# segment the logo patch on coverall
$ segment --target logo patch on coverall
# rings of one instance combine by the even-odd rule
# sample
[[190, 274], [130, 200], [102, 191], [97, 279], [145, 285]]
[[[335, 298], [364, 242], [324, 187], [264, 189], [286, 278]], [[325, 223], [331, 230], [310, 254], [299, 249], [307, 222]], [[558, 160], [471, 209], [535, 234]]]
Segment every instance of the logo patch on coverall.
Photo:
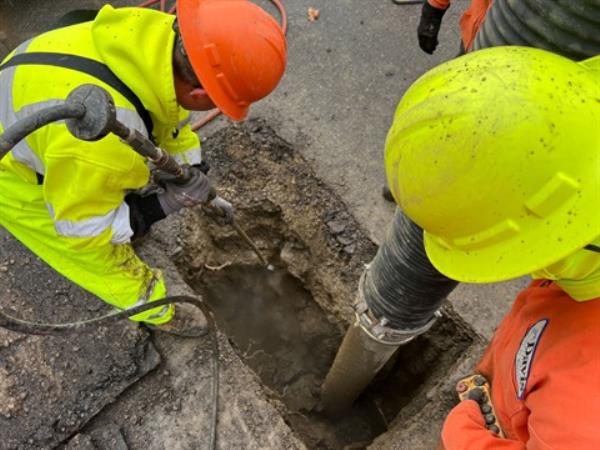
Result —
[[516, 354], [515, 363], [515, 374], [517, 390], [517, 395], [518, 399], [522, 400], [530, 373], [533, 359], [538, 343], [545, 328], [548, 323], [548, 319], [544, 319], [537, 322], [532, 326], [529, 329], [522, 340], [519, 348]]

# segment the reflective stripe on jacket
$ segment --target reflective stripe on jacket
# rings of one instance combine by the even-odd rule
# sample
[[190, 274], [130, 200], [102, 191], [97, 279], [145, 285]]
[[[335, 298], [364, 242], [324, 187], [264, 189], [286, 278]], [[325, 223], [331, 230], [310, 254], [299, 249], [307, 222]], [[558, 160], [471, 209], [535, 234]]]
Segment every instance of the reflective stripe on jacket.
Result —
[[[21, 142], [0, 161], [0, 170], [12, 172], [27, 185], [37, 184], [37, 174], [43, 175], [40, 205], [45, 205], [45, 210], [64, 249], [62, 259], [67, 258], [70, 252], [94, 252], [101, 248], [128, 244], [132, 235], [128, 207], [124, 200], [125, 195], [146, 185], [149, 179], [149, 170], [144, 159], [111, 134], [97, 142], [84, 142], [73, 137], [62, 122], [56, 122], [34, 132]], [[95, 20], [47, 32], [22, 44], [4, 60], [8, 61], [15, 54], [31, 52], [48, 52], [72, 54], [96, 60], [108, 66], [138, 97], [150, 113], [154, 125], [153, 132], [157, 144], [173, 154], [180, 163], [197, 164], [201, 162], [199, 139], [188, 124], [178, 129], [190, 114], [177, 104], [173, 77], [172, 56], [175, 34], [172, 28], [174, 16], [143, 8], [114, 8], [105, 5], [100, 11]], [[0, 71], [0, 131], [33, 112], [64, 100], [75, 87], [85, 83], [92, 83], [104, 87], [112, 96], [116, 104], [118, 120], [146, 134], [145, 126], [132, 104], [117, 91], [91, 75], [62, 67], [30, 65], [18, 65]], [[139, 277], [139, 290], [132, 287], [112, 290], [116, 292], [144, 292], [143, 298], [155, 297], [155, 293], [147, 292], [149, 280]], [[25, 224], [24, 217], [7, 217], [19, 209], [10, 207], [0, 212], [0, 221]], [[68, 274], [61, 272], [77, 283], [83, 285], [84, 271], [79, 274], [72, 264]], [[112, 299], [111, 303], [126, 306], [141, 300], [137, 298]], [[121, 261], [110, 257], [102, 261], [107, 269], [114, 265], [113, 275]], [[20, 200], [20, 191], [13, 186], [10, 194], [16, 205]], [[44, 259], [52, 266], [59, 265], [49, 253]], [[22, 229], [22, 235], [17, 237], [27, 245], [27, 233]], [[146, 268], [141, 261], [135, 260], [142, 274]], [[129, 284], [136, 268], [131, 266]], [[31, 202], [31, 191], [28, 198], [22, 202]], [[152, 285], [162, 286], [162, 280]]]

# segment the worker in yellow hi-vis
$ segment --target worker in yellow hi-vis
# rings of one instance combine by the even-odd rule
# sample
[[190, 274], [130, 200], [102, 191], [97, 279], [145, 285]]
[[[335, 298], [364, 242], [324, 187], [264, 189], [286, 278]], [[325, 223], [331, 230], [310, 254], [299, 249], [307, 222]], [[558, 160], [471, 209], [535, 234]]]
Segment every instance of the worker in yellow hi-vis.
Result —
[[[164, 192], [144, 196], [137, 192], [149, 182], [150, 172], [143, 158], [111, 134], [97, 142], [82, 142], [73, 137], [63, 123], [54, 123], [33, 133], [14, 147], [0, 162], [0, 224], [62, 275], [119, 309], [123, 309], [166, 297], [168, 289], [159, 270], [149, 267], [138, 258], [131, 246], [131, 240], [147, 231], [151, 224], [184, 207], [209, 203], [231, 219], [234, 210], [228, 202], [214, 194], [210, 181], [202, 170], [199, 140], [188, 123], [189, 110], [205, 110], [217, 107], [231, 119], [240, 120], [246, 116], [250, 104], [269, 94], [281, 79], [286, 63], [286, 41], [279, 24], [256, 4], [243, 0], [178, 0], [177, 17], [149, 9], [103, 7], [92, 20], [49, 31], [18, 46], [0, 65], [0, 132], [33, 112], [63, 100], [77, 86], [88, 83], [100, 85], [115, 99], [118, 120], [152, 138], [181, 164], [187, 164], [193, 177], [184, 185], [166, 182]], [[164, 330], [188, 336], [201, 335], [207, 322], [199, 310], [183, 305], [152, 309], [133, 318]]]
[[[443, 274], [455, 280], [473, 283], [495, 282], [531, 274], [535, 281], [519, 296], [497, 331], [476, 371], [491, 382], [491, 401], [497, 417], [491, 417], [487, 399], [464, 399], [450, 413], [443, 427], [441, 448], [449, 450], [494, 449], [570, 449], [593, 450], [600, 448], [597, 418], [600, 414], [600, 261], [600, 56], [577, 63], [546, 51], [521, 47], [498, 47], [468, 54], [432, 69], [411, 86], [399, 104], [387, 139], [385, 161], [389, 186], [399, 207], [424, 230], [425, 249], [430, 262]], [[499, 437], [496, 420], [506, 437]]]

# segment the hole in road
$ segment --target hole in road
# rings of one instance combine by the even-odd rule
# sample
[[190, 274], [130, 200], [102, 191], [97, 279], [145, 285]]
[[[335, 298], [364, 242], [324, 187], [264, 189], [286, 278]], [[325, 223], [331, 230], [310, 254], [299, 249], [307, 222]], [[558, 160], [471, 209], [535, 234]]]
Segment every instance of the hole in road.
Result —
[[326, 316], [300, 281], [280, 268], [272, 272], [258, 266], [228, 266], [223, 270], [205, 273], [199, 282], [194, 283], [194, 288], [200, 292], [214, 312], [218, 326], [226, 333], [244, 361], [260, 378], [263, 384], [275, 393], [291, 413], [287, 418], [288, 422], [311, 448], [340, 448], [356, 442], [367, 443], [386, 429], [380, 415], [362, 402], [335, 421], [330, 420], [319, 413], [319, 397], [320, 387], [341, 341], [341, 335], [337, 326], [329, 322]]
[[233, 265], [218, 271], [205, 272], [192, 286], [201, 294], [213, 310], [219, 328], [225, 332], [242, 359], [259, 377], [262, 383], [284, 403], [288, 410], [286, 420], [310, 448], [338, 449], [343, 448], [362, 448], [384, 432], [402, 409], [411, 402], [432, 376], [452, 365], [472, 342], [458, 331], [453, 321], [445, 318], [439, 321], [429, 333], [402, 347], [352, 408], [340, 417], [331, 420], [320, 413], [319, 394], [320, 388], [342, 339], [339, 327], [329, 321], [323, 311], [314, 301], [310, 292], [304, 288], [301, 281], [280, 268], [272, 272], [258, 266]]
[[213, 308], [218, 326], [227, 336], [242, 359], [259, 377], [268, 396], [282, 402], [285, 408], [278, 407], [284, 419], [310, 449], [362, 449], [388, 429], [410, 427], [423, 410], [436, 410], [430, 417], [443, 415], [454, 402], [453, 392], [446, 392], [435, 405], [430, 397], [473, 341], [473, 337], [463, 325], [449, 315], [438, 321], [431, 330], [401, 348], [345, 416], [333, 421], [320, 414], [319, 399], [320, 387], [334, 358], [348, 323], [354, 319], [351, 307], [360, 275], [375, 253], [376, 247], [335, 194], [315, 177], [310, 167], [292, 148], [259, 122], [247, 126], [231, 127], [218, 132], [203, 144], [212, 166], [211, 175], [221, 188], [220, 195], [235, 201], [236, 221], [254, 241], [268, 261], [278, 267], [274, 273], [258, 266], [256, 256], [231, 228], [218, 226], [200, 212], [189, 213], [181, 234], [181, 247], [173, 250], [175, 261], [188, 282]]

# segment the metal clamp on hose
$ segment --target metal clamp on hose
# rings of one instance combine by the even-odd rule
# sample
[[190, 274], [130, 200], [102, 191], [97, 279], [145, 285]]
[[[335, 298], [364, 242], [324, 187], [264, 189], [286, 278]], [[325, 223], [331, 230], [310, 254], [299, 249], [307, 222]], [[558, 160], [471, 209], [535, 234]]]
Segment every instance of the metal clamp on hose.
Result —
[[418, 328], [410, 329], [401, 329], [393, 328], [388, 326], [389, 321], [385, 317], [377, 318], [369, 308], [364, 295], [364, 285], [366, 276], [370, 269], [370, 264], [368, 264], [360, 278], [359, 283], [357, 298], [353, 306], [356, 316], [357, 323], [368, 336], [377, 342], [383, 344], [397, 346], [405, 344], [409, 342], [416, 337], [428, 331], [441, 315], [439, 310], [434, 312], [432, 318], [424, 325]]

